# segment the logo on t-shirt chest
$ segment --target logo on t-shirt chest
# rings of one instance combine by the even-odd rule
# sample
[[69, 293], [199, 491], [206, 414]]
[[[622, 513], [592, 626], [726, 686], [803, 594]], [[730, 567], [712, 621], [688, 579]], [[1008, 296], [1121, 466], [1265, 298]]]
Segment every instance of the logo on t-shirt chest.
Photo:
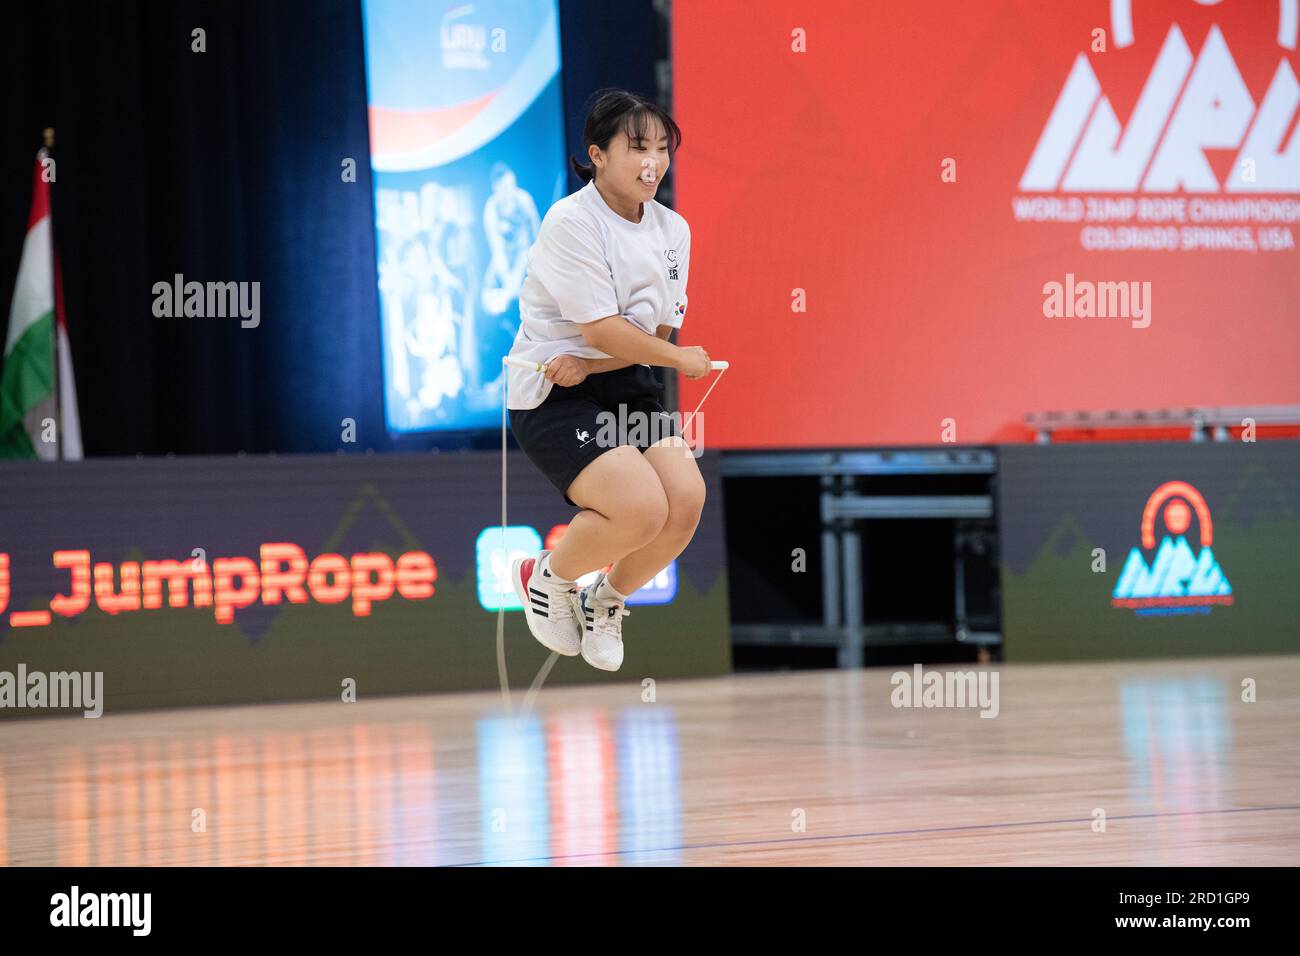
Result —
[[679, 280], [677, 260], [677, 251], [674, 249], [668, 249], [664, 251], [667, 262], [667, 274], [669, 280]]

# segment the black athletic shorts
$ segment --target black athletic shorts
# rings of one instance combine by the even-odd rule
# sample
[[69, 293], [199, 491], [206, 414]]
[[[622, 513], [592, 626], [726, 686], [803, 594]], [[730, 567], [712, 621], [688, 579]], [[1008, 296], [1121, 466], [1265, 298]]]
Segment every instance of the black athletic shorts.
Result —
[[578, 507], [567, 495], [567, 487], [590, 462], [615, 446], [632, 445], [643, 451], [655, 442], [671, 435], [680, 435], [679, 420], [668, 414], [661, 402], [664, 389], [647, 366], [635, 364], [622, 369], [591, 374], [574, 387], [553, 385], [545, 400], [533, 409], [508, 409], [510, 427], [521, 449], [562, 495], [567, 504]]

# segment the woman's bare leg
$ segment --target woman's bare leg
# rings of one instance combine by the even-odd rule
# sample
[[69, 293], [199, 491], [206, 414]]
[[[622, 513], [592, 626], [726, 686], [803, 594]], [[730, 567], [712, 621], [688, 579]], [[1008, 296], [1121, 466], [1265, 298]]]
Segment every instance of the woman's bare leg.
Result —
[[693, 536], [699, 521], [706, 495], [705, 484], [695, 459], [681, 437], [668, 437], [657, 442], [645, 451], [644, 458], [656, 474], [668, 503], [668, 515], [659, 532], [655, 537], [617, 560], [608, 576], [611, 585], [622, 594], [630, 595], [649, 581], [684, 551]]
[[[654, 540], [662, 530], [669, 516], [669, 504], [656, 470], [638, 448], [624, 445], [607, 451], [585, 467], [567, 489], [568, 497], [583, 508], [574, 518], [550, 556], [550, 570], [566, 579], [575, 580], [582, 575], [604, 567]], [[624, 593], [617, 582], [610, 583]]]

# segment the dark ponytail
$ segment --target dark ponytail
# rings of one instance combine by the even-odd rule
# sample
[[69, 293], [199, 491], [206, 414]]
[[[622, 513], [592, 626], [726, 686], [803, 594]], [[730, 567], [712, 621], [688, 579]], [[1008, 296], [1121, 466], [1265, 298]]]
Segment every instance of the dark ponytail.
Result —
[[[588, 155], [590, 146], [594, 144], [603, 151], [608, 149], [611, 142], [620, 131], [625, 132], [632, 143], [646, 138], [652, 118], [659, 120], [668, 137], [670, 156], [675, 153], [682, 140], [680, 128], [667, 111], [654, 102], [631, 92], [615, 89], [605, 89], [595, 92], [584, 126], [583, 141], [584, 155]], [[590, 182], [596, 173], [593, 165], [579, 163], [575, 157], [569, 156], [570, 170], [583, 182]]]

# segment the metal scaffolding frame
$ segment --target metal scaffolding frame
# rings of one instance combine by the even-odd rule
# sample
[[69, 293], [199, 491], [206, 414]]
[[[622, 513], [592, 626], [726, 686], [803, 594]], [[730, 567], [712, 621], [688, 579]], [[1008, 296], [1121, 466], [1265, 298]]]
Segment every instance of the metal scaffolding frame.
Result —
[[972, 644], [1000, 644], [1001, 633], [972, 631], [967, 625], [963, 557], [957, 549], [955, 590], [956, 634], [942, 625], [865, 626], [862, 578], [862, 536], [858, 523], [868, 520], [911, 518], [991, 519], [994, 514], [992, 495], [861, 495], [853, 489], [853, 479], [860, 476], [913, 475], [996, 474], [996, 451], [990, 448], [958, 447], [896, 450], [795, 452], [723, 452], [722, 466], [723, 477], [819, 477], [820, 485], [823, 620], [820, 626], [732, 625], [733, 641], [738, 644], [829, 646], [837, 647], [839, 667], [861, 667], [864, 646], [953, 639]]

